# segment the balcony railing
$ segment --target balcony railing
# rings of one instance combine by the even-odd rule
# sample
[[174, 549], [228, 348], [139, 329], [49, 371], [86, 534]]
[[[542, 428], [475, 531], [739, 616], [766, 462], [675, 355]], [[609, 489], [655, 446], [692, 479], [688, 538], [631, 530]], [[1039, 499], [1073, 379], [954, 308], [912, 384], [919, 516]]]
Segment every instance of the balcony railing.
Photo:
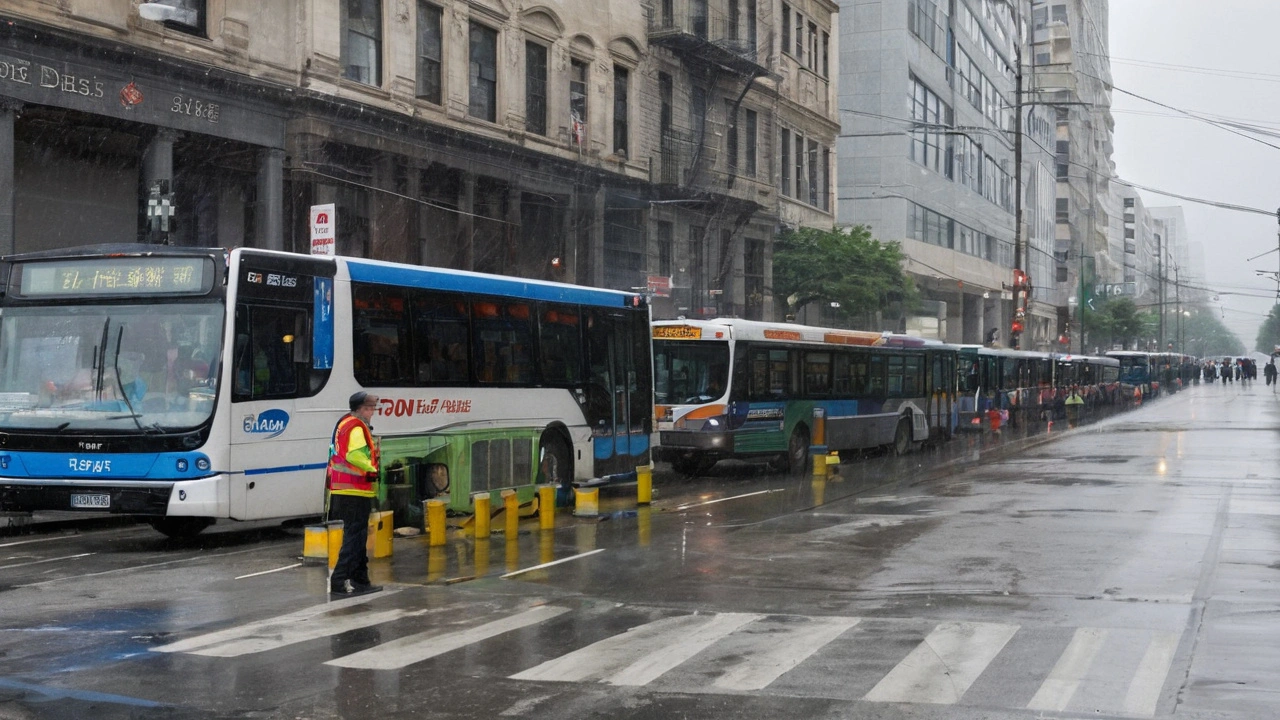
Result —
[[697, 134], [687, 130], [672, 128], [664, 131], [661, 137], [660, 152], [653, 179], [656, 183], [689, 191], [728, 196], [765, 205], [772, 204], [773, 185], [765, 178], [746, 175], [743, 167], [729, 168], [725, 162], [721, 162], [719, 144], [724, 139], [709, 125], [705, 140], [699, 145]]
[[688, 11], [683, 13], [675, 12], [666, 4], [649, 14], [648, 37], [650, 43], [668, 48], [684, 57], [687, 62], [715, 65], [735, 73], [756, 77], [767, 74], [767, 68], [762, 64], [755, 34], [759, 29], [748, 28], [744, 14], [726, 15], [709, 9], [703, 4], [691, 1]]

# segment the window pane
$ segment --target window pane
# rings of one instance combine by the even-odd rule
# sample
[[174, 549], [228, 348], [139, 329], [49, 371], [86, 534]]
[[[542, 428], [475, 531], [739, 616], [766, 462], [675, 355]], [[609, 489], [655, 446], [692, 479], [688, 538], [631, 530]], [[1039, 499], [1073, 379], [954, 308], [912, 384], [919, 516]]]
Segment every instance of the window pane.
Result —
[[418, 5], [418, 56], [417, 97], [436, 104], [441, 104], [441, 78], [440, 74], [442, 50], [441, 23], [441, 8], [421, 1]]
[[547, 104], [546, 100], [547, 84], [547, 48], [534, 42], [526, 42], [526, 131], [546, 136], [547, 131]]
[[496, 121], [496, 31], [481, 25], [471, 23], [470, 29], [469, 98], [469, 115], [492, 122]]

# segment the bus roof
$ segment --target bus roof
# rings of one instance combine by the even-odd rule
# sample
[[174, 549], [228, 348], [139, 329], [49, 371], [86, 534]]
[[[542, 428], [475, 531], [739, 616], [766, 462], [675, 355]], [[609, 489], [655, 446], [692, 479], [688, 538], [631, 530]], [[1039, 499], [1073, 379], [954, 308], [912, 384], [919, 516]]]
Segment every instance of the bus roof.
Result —
[[637, 293], [587, 287], [541, 280], [529, 279], [426, 266], [416, 266], [364, 259], [340, 258], [344, 262], [353, 281], [409, 287], [482, 294], [563, 303], [609, 307], [644, 307], [646, 303], [644, 296]]
[[[687, 340], [714, 339], [758, 340], [836, 345], [880, 346], [885, 344], [886, 334], [877, 332], [825, 328], [788, 323], [767, 322], [730, 318], [717, 318], [706, 320], [694, 320], [684, 319], [655, 321], [653, 333], [655, 338], [683, 339]], [[661, 328], [687, 328], [686, 332], [665, 335]]]

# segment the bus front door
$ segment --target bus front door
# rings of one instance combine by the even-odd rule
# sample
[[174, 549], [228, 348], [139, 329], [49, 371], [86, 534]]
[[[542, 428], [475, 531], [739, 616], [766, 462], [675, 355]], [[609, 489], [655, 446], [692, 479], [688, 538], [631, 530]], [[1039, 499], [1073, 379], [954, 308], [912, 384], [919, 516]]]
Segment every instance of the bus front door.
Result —
[[592, 430], [594, 476], [601, 477], [634, 471], [637, 464], [648, 461], [649, 420], [652, 395], [648, 327], [640, 315], [604, 310], [592, 311], [586, 329], [589, 366], [586, 415]]

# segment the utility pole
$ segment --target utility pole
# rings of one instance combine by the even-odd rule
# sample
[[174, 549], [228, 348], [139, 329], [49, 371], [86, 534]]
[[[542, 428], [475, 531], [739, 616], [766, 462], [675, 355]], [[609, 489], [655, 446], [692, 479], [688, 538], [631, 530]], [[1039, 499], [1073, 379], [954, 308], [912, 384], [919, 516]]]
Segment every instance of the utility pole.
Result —
[[1009, 346], [1013, 349], [1019, 349], [1021, 336], [1025, 326], [1030, 285], [1025, 266], [1026, 254], [1023, 227], [1023, 108], [1023, 44], [1025, 40], [1023, 29], [1021, 3], [1016, 3], [1015, 8], [1015, 21], [1017, 36], [1015, 47], [1015, 122], [1014, 153], [1015, 157], [1014, 180], [1015, 206], [1014, 280], [1013, 284], [1014, 300], [1014, 316], [1010, 326], [1010, 337]]
[[1162, 234], [1156, 234], [1157, 250], [1158, 310], [1158, 332], [1157, 343], [1159, 348], [1163, 350], [1165, 342], [1165, 281], [1164, 260], [1163, 241]]

